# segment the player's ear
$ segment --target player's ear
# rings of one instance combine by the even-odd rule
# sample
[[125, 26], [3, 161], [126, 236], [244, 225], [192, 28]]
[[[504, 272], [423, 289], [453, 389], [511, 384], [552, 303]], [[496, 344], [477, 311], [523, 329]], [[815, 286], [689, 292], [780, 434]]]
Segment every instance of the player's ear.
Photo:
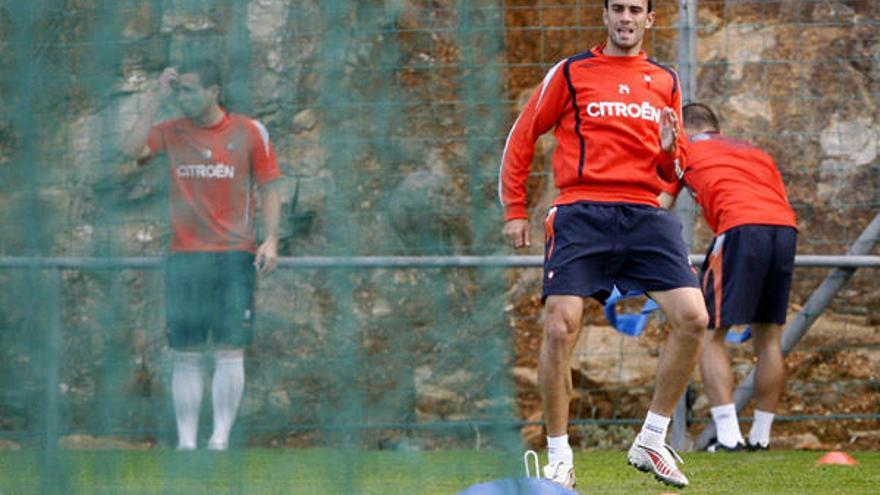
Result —
[[656, 13], [656, 12], [652, 10], [652, 11], [648, 12], [646, 20], [645, 28], [650, 29], [653, 25], [655, 21]]

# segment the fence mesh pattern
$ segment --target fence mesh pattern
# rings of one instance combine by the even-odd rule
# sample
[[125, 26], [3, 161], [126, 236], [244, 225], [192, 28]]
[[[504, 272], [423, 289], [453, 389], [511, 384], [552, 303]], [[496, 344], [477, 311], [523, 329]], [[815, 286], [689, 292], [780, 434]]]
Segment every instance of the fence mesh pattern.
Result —
[[[543, 440], [535, 367], [541, 329], [539, 268], [491, 268], [287, 267], [258, 280], [254, 343], [247, 349], [245, 392], [228, 457], [176, 456], [161, 258], [169, 247], [168, 165], [158, 160], [142, 166], [121, 156], [120, 145], [164, 68], [199, 58], [216, 60], [224, 71], [223, 105], [266, 124], [282, 170], [281, 256], [442, 256], [511, 254], [502, 242], [496, 178], [505, 136], [525, 100], [553, 64], [603, 41], [602, 2], [581, 0], [373, 1], [39, 0], [0, 3], [0, 255], [4, 259], [66, 257], [68, 264], [23, 267], [7, 261], [0, 270], [0, 447], [21, 452], [14, 459], [1, 453], [0, 493], [243, 493], [256, 477], [272, 487], [271, 471], [247, 456], [251, 449], [287, 447], [296, 454], [278, 461], [306, 473], [293, 493], [372, 493], [384, 490], [363, 473], [383, 471], [365, 451], [399, 452], [406, 469], [420, 470], [429, 451], [457, 449], [489, 451], [479, 469], [452, 454], [444, 458], [445, 494], [465, 488], [455, 480], [511, 475], [524, 444], [540, 446]], [[682, 25], [678, 2], [657, 2], [657, 22], [646, 36], [645, 50], [662, 64], [694, 66], [696, 84], [685, 93], [718, 109], [725, 132], [747, 138], [774, 155], [799, 218], [799, 253], [843, 255], [880, 207], [880, 120], [880, 4], [874, 1], [704, 1], [697, 2], [696, 25]], [[808, 430], [822, 443], [869, 442], [880, 411], [877, 272], [868, 268], [857, 273], [786, 362], [789, 380], [776, 429], [796, 447]], [[591, 306], [573, 361], [575, 445], [612, 449], [628, 443], [647, 406], [665, 323], [655, 317], [643, 339], [623, 338], [609, 327], [597, 306]], [[532, 239], [542, 239], [541, 222], [554, 195], [550, 166], [552, 137], [540, 140], [529, 184]], [[798, 268], [789, 314], [794, 315], [830, 270]], [[128, 485], [129, 451], [152, 453], [141, 466], [163, 481], [154, 487]], [[695, 373], [692, 434], [703, 428], [709, 412]], [[736, 376], [743, 378], [753, 364], [750, 345], [732, 348]], [[694, 211], [694, 253], [706, 248], [712, 234]], [[693, 60], [678, 51], [684, 27], [697, 31]], [[210, 432], [211, 406], [208, 392], [202, 406], [200, 445]], [[177, 107], [167, 101], [158, 120], [178, 116]], [[227, 484], [211, 488], [210, 479], [219, 468]], [[402, 486], [399, 493], [418, 493], [420, 488]]]

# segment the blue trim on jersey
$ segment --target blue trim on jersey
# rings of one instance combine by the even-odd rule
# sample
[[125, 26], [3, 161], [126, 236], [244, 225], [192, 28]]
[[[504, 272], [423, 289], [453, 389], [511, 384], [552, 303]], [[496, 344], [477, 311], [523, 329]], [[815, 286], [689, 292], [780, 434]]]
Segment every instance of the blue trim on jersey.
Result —
[[677, 75], [674, 70], [659, 63], [649, 58], [647, 60], [649, 63], [658, 67], [669, 73], [673, 80], [673, 89], [672, 94], [673, 96], [677, 93], [678, 81]]
[[572, 104], [575, 115], [575, 132], [579, 140], [579, 150], [578, 177], [581, 178], [585, 159], [585, 140], [581, 132], [581, 126], [580, 111], [577, 104], [576, 91], [571, 80], [570, 65], [574, 62], [595, 57], [596, 56], [590, 51], [568, 58], [563, 68], [563, 71], [572, 100]]

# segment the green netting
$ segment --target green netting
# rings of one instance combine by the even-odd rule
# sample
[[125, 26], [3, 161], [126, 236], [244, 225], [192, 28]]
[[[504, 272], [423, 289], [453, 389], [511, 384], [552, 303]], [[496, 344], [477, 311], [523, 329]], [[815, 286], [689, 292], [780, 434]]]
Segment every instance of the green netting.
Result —
[[[599, 1], [379, 1], [35, 0], [0, 4], [0, 360], [0, 493], [454, 493], [475, 482], [521, 474], [521, 450], [543, 443], [533, 365], [540, 336], [540, 273], [538, 269], [284, 266], [258, 286], [256, 336], [246, 355], [246, 386], [229, 453], [205, 452], [212, 419], [207, 363], [198, 452], [177, 452], [160, 260], [169, 247], [167, 168], [157, 162], [141, 168], [118, 153], [121, 136], [144, 106], [146, 92], [163, 68], [195, 58], [215, 59], [225, 71], [227, 107], [266, 123], [282, 165], [282, 256], [443, 256], [508, 254], [501, 241], [496, 179], [501, 150], [518, 105], [557, 61], [604, 39]], [[802, 223], [801, 252], [841, 254], [880, 206], [876, 134], [878, 7], [876, 2], [745, 2], [699, 1], [696, 97], [717, 106], [731, 132], [751, 138], [776, 156]], [[863, 372], [876, 362], [876, 272], [860, 272], [817, 338], [799, 349], [782, 415], [796, 421], [790, 433], [811, 429], [832, 410], [843, 420], [815, 429], [835, 442], [875, 420], [880, 409], [875, 378]], [[574, 358], [573, 442], [576, 447], [625, 447], [647, 404], [662, 324], [654, 321], [642, 341], [625, 340], [608, 328], [596, 307]], [[646, 39], [648, 52], [664, 64], [677, 64], [678, 3], [658, 2], [658, 23]], [[533, 239], [540, 239], [541, 217], [552, 196], [548, 143], [542, 140], [530, 184]], [[793, 301], [800, 304], [826, 272], [799, 269]], [[710, 234], [698, 223], [695, 246], [702, 250]], [[734, 361], [747, 370], [750, 358], [739, 349]], [[860, 336], [851, 343], [833, 339], [837, 332]], [[169, 103], [160, 117], [178, 115]]]
[[[120, 139], [144, 104], [144, 94], [164, 67], [203, 57], [219, 62], [227, 82], [224, 103], [232, 110], [259, 118], [270, 130], [285, 177], [279, 183], [284, 203], [282, 255], [468, 254], [490, 252], [497, 237], [493, 175], [508, 110], [500, 92], [504, 21], [498, 1], [435, 6], [398, 2], [270, 2], [172, 0], [149, 2], [36, 2], [0, 8], [3, 64], [3, 200], [2, 251], [3, 255], [77, 258], [64, 268], [10, 268], [2, 271], [2, 410], [4, 441], [23, 452], [4, 461], [3, 493], [409, 493], [460, 490], [471, 482], [518, 474], [520, 443], [508, 370], [513, 348], [503, 315], [505, 279], [500, 269], [282, 269], [258, 283], [256, 337], [246, 356], [247, 388], [228, 453], [175, 453], [176, 431], [169, 389], [172, 360], [166, 342], [159, 257], [168, 248], [167, 170], [161, 163], [139, 168], [118, 153]], [[431, 459], [430, 450], [475, 448], [492, 453], [475, 460]], [[211, 426], [210, 385], [204, 387], [199, 444], [203, 448]], [[151, 471], [152, 485], [132, 482], [131, 469]], [[296, 449], [297, 454], [251, 454], [272, 446]], [[83, 450], [145, 450], [146, 454], [96, 453], [91, 459]], [[108, 261], [98, 269], [78, 265], [85, 258]], [[161, 118], [176, 116], [174, 104], [166, 104]], [[259, 466], [274, 461], [277, 475]], [[126, 259], [148, 257], [139, 267]]]

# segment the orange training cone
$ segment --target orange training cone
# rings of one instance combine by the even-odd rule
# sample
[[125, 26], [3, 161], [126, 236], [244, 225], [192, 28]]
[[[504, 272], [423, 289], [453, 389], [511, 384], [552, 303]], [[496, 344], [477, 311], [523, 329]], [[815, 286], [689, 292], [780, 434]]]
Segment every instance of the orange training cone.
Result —
[[817, 464], [840, 465], [855, 465], [859, 463], [855, 459], [845, 452], [841, 451], [830, 451], [821, 457], [817, 462]]

